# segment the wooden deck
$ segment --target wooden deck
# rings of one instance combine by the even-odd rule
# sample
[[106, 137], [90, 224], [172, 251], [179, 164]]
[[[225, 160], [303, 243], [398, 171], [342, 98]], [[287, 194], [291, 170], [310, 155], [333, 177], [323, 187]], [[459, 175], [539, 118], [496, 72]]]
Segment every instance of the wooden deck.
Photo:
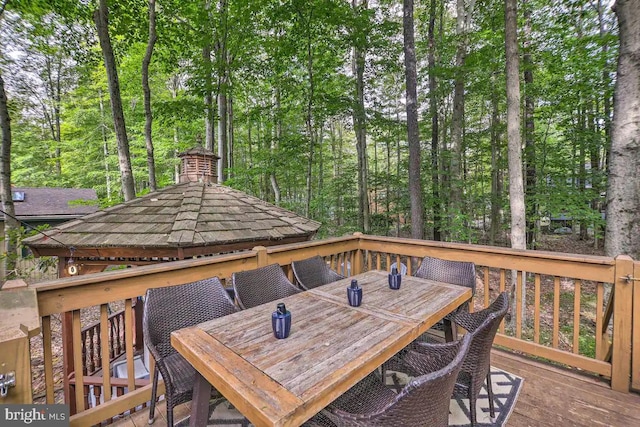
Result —
[[[633, 393], [625, 394], [611, 390], [609, 385], [594, 378], [499, 350], [494, 350], [492, 357], [492, 364], [525, 379], [514, 411], [506, 425], [516, 427], [533, 426], [605, 426], [622, 427], [640, 425], [640, 395]], [[148, 409], [143, 410], [113, 424], [118, 427], [148, 426]], [[153, 425], [157, 427], [166, 427], [164, 404], [159, 404], [156, 419]], [[182, 419], [189, 413], [190, 407], [188, 403], [176, 408], [174, 417], [176, 421]]]

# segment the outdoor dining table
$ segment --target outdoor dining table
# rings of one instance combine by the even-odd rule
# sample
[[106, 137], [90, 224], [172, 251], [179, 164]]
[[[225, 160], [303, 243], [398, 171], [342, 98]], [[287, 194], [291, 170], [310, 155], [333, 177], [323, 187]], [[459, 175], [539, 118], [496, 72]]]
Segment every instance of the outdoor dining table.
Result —
[[[276, 301], [248, 309], [172, 333], [171, 343], [196, 370], [190, 426], [203, 426], [207, 424], [209, 398], [212, 385], [236, 408], [256, 426], [299, 426], [418, 337], [446, 315], [472, 297], [470, 288], [403, 275], [400, 290], [391, 290], [388, 285], [388, 273], [384, 271], [370, 271]], [[284, 302], [292, 315], [291, 332], [287, 339], [275, 339], [270, 318], [278, 302]], [[346, 289], [352, 279], [356, 279], [363, 290], [362, 304], [358, 307], [348, 306]]]

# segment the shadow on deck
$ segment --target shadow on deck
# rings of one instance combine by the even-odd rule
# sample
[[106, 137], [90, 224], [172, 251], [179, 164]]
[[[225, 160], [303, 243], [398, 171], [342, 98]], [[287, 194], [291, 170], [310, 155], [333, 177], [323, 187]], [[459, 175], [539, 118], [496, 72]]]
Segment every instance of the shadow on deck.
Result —
[[[640, 395], [633, 393], [626, 394], [612, 390], [608, 383], [603, 382], [594, 377], [584, 375], [500, 350], [494, 350], [492, 354], [492, 365], [524, 378], [524, 383], [514, 410], [507, 423], [508, 426], [590, 426], [598, 425], [619, 427], [636, 425], [640, 425]], [[118, 427], [148, 426], [148, 410], [144, 409], [113, 424]], [[156, 410], [155, 427], [166, 427], [165, 406], [161, 401]], [[191, 404], [187, 403], [175, 408], [175, 420], [181, 420], [188, 416]]]

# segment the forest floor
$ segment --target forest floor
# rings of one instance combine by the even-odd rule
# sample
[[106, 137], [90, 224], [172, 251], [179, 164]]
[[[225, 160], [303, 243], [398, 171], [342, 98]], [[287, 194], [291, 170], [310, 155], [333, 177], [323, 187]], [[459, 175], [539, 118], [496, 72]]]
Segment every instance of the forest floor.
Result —
[[576, 235], [568, 235], [542, 234], [538, 240], [539, 250], [579, 254], [604, 256], [604, 248], [602, 239], [598, 241], [598, 245], [597, 249], [593, 238], [582, 240]]
[[[577, 235], [565, 235], [543, 234], [539, 240], [539, 250], [594, 255], [605, 255], [601, 243], [599, 248], [595, 248], [593, 239], [581, 241]], [[64, 401], [63, 390], [63, 382], [62, 365], [63, 357], [61, 331], [61, 315], [52, 315], [51, 320], [54, 387], [56, 404]], [[35, 403], [45, 403], [45, 396], [44, 360], [41, 334], [31, 339], [31, 355], [33, 394]], [[95, 307], [81, 310], [81, 326], [85, 327], [99, 320], [99, 307]], [[553, 315], [552, 310], [542, 310], [541, 321], [543, 327], [551, 325]], [[566, 348], [570, 347], [571, 339], [571, 331], [566, 331], [560, 335], [560, 346]], [[497, 273], [491, 272], [491, 290], [497, 292], [498, 276], [494, 277]], [[568, 310], [562, 310], [561, 320], [570, 322], [573, 313]], [[563, 279], [561, 283], [563, 291], [571, 292], [572, 282]], [[123, 308], [124, 304], [120, 301], [112, 303], [110, 307], [114, 312]], [[547, 283], [543, 280], [543, 292], [553, 292], [551, 283]], [[479, 308], [483, 300], [481, 287], [476, 299]], [[585, 283], [583, 287], [583, 294], [591, 291], [589, 284]], [[590, 325], [595, 320], [585, 316], [584, 321]], [[532, 307], [534, 301], [528, 301], [527, 306]], [[567, 303], [572, 307], [572, 303], [570, 299]]]

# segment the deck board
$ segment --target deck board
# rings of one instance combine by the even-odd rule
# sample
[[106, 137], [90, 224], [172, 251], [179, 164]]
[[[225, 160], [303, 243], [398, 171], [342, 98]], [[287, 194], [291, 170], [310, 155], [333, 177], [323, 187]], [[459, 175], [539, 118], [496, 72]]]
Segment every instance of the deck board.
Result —
[[[640, 395], [635, 393], [622, 393], [611, 390], [608, 384], [593, 377], [499, 350], [494, 350], [492, 354], [492, 365], [524, 378], [524, 384], [514, 410], [506, 426], [512, 427], [581, 426], [606, 426], [621, 427], [640, 425]], [[118, 427], [147, 426], [148, 410], [142, 410], [113, 424]], [[166, 427], [165, 404], [161, 402], [156, 409], [162, 415], [156, 416], [155, 427]], [[179, 420], [189, 413], [189, 403], [176, 407], [174, 420]]]

